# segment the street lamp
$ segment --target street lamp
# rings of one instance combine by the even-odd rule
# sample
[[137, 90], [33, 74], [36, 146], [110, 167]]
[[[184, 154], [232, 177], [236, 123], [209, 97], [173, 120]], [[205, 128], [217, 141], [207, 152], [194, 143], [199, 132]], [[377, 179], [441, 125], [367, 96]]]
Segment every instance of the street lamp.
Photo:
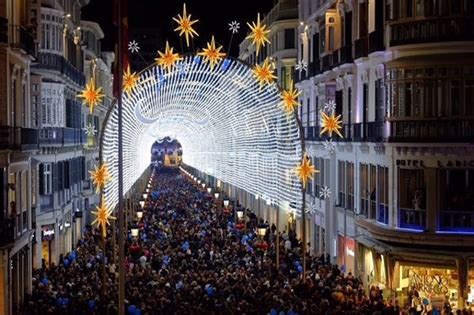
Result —
[[142, 195], [145, 200], [147, 199], [148, 195], [146, 192], [144, 193], [142, 194], [144, 195]]
[[215, 199], [218, 199], [219, 197], [219, 193], [217, 192], [214, 193]]
[[139, 201], [140, 206], [143, 210], [145, 203], [145, 199], [144, 201], [143, 199]]
[[260, 238], [263, 239], [266, 234], [267, 228], [268, 228], [267, 224], [258, 224], [257, 229], [257, 233]]
[[229, 200], [228, 199], [224, 199], [223, 202], [224, 207], [227, 208], [229, 205]]
[[204, 187], [205, 189], [206, 184], [204, 182], [201, 184], [203, 189]]
[[237, 213], [237, 218], [240, 220], [243, 218], [244, 214], [243, 210], [239, 209], [236, 213]]
[[131, 233], [132, 237], [137, 238], [139, 234], [139, 228], [136, 226], [135, 226], [131, 228]]
[[198, 183], [199, 184], [201, 184], [201, 180], [199, 178]]
[[209, 187], [208, 186], [207, 191], [210, 195], [212, 191], [212, 189], [213, 188]]
[[143, 215], [143, 211], [142, 210], [138, 210], [136, 213], [137, 217], [139, 220], [142, 219]]

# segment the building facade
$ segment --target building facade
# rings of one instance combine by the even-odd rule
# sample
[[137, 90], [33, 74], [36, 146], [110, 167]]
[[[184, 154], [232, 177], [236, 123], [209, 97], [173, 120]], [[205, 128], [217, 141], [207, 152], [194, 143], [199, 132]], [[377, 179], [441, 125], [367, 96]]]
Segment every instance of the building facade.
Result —
[[[82, 229], [87, 222], [89, 212], [97, 203], [97, 198], [89, 178], [89, 172], [98, 161], [99, 134], [107, 109], [111, 105], [112, 89], [112, 80], [111, 65], [114, 54], [101, 52], [100, 40], [105, 36], [97, 23], [80, 20], [80, 10], [88, 1], [69, 1], [43, 1], [40, 8], [41, 12], [39, 23], [41, 28], [38, 62], [32, 70], [40, 82], [38, 88], [32, 86], [32, 90], [40, 90], [41, 107], [37, 108], [39, 135], [39, 150], [32, 164], [33, 171], [37, 173], [36, 180], [36, 230], [37, 240], [34, 259], [34, 265], [37, 269], [43, 265], [57, 264], [61, 255], [70, 251], [81, 236]], [[89, 80], [95, 80], [96, 86], [101, 86], [106, 97], [103, 103], [92, 111], [83, 105], [77, 96]]]
[[[347, 270], [361, 276], [367, 286], [377, 285], [386, 290], [384, 296], [397, 300], [401, 306], [410, 304], [409, 295], [415, 290], [433, 306], [440, 307], [449, 302], [454, 309], [470, 306], [474, 297], [474, 210], [474, 147], [471, 142], [474, 137], [474, 5], [471, 1], [371, 0], [320, 1], [300, 0], [299, 5], [299, 60], [304, 60], [309, 64], [307, 73], [294, 73], [301, 93], [299, 114], [304, 126], [308, 149], [316, 166], [320, 171], [309, 190], [309, 205], [315, 212], [310, 218], [312, 247], [316, 253], [327, 253]], [[335, 102], [335, 112], [341, 115], [343, 137], [328, 144], [325, 136], [320, 135], [320, 110], [327, 111], [328, 102]], [[320, 196], [322, 187], [329, 187], [330, 196]]]
[[239, 46], [239, 59], [244, 61], [253, 66], [253, 65], [261, 63], [267, 58], [273, 63], [276, 74], [278, 78], [278, 84], [284, 88], [288, 87], [292, 79], [296, 64], [297, 56], [297, 50], [296, 46], [297, 42], [296, 36], [298, 24], [297, 0], [280, 0], [275, 5], [262, 19], [262, 24], [266, 25], [270, 31], [268, 37], [271, 43], [266, 45], [256, 56], [256, 48], [249, 39], [245, 39]]
[[[31, 293], [32, 269], [59, 263], [59, 256], [71, 250], [87, 221], [86, 211], [98, 202], [92, 189], [87, 171], [98, 161], [98, 142], [101, 125], [112, 99], [112, 79], [111, 66], [114, 57], [112, 53], [101, 53], [100, 40], [104, 35], [96, 23], [80, 21], [80, 10], [89, 1], [67, 0], [8, 0], [0, 2], [0, 112], [0, 208], [0, 314], [18, 313], [26, 292]], [[107, 96], [102, 104], [91, 115], [76, 97], [93, 74]], [[89, 137], [84, 130], [91, 121], [97, 132]]]
[[31, 159], [37, 148], [37, 132], [32, 124], [30, 102], [30, 68], [37, 55], [37, 46], [35, 40], [36, 26], [29, 17], [28, 11], [31, 7], [27, 1], [0, 1], [0, 78], [0, 127], [1, 131], [0, 142], [0, 313], [5, 314], [12, 313], [17, 309], [26, 292], [31, 292], [31, 271], [32, 245], [34, 241], [33, 222], [34, 211], [32, 207], [31, 186], [32, 177], [31, 166]]

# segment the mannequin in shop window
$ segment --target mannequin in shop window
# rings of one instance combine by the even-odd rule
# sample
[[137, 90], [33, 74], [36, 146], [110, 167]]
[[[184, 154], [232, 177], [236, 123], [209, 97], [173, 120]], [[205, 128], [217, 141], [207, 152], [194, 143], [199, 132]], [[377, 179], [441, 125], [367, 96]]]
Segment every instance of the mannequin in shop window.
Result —
[[423, 210], [424, 208], [424, 204], [423, 206], [424, 201], [423, 190], [420, 188], [419, 188], [415, 190], [414, 196], [412, 201], [414, 210]]

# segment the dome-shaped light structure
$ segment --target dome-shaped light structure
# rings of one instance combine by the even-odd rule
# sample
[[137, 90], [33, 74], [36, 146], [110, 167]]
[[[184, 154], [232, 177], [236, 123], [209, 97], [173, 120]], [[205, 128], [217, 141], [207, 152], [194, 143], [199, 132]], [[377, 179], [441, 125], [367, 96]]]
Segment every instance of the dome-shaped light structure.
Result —
[[[213, 171], [208, 175], [253, 194], [265, 195], [277, 205], [285, 209], [292, 203], [300, 210], [302, 199], [301, 184], [294, 174], [294, 169], [300, 162], [302, 154], [299, 125], [295, 116], [287, 114], [282, 107], [280, 90], [276, 84], [261, 87], [255, 79], [250, 66], [234, 59], [225, 59], [212, 70], [200, 57], [186, 56], [172, 71], [166, 72], [156, 65], [151, 66], [140, 73], [139, 83], [130, 95], [123, 94], [123, 163], [124, 193], [126, 193], [149, 166], [149, 161], [143, 158], [157, 138], [172, 136], [182, 144], [182, 163], [203, 172]], [[105, 189], [105, 197], [109, 206], [114, 207], [118, 201], [118, 167], [117, 163], [118, 145], [118, 123], [117, 104], [109, 112], [101, 145], [103, 160], [109, 165], [112, 180]]]

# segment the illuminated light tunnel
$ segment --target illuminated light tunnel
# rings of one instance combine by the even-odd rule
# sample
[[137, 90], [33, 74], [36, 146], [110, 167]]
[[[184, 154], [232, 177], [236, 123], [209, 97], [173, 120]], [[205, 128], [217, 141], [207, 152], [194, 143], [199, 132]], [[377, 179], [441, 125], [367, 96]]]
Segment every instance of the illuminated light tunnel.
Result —
[[[301, 184], [293, 171], [303, 156], [299, 125], [295, 115], [288, 115], [282, 108], [279, 87], [275, 84], [261, 87], [253, 75], [251, 67], [236, 59], [226, 59], [212, 70], [199, 56], [185, 56], [169, 74], [156, 64], [140, 72], [139, 84], [130, 95], [123, 94], [123, 162], [124, 192], [127, 192], [150, 164], [150, 148], [157, 139], [169, 136], [180, 141], [183, 151], [183, 163], [266, 200], [270, 200], [272, 204], [287, 210], [293, 209], [300, 215], [302, 200]], [[106, 201], [111, 208], [118, 204], [118, 110], [116, 103], [112, 108], [104, 127], [102, 143], [102, 160], [108, 164], [112, 179], [104, 191]]]

